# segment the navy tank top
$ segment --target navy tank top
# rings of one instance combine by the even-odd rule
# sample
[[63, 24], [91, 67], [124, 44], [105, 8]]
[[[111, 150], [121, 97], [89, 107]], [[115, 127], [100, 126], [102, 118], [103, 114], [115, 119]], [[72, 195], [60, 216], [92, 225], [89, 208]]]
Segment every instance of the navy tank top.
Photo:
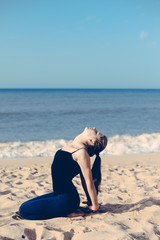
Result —
[[53, 184], [53, 190], [56, 196], [57, 195], [64, 193], [71, 193], [75, 191], [75, 187], [72, 182], [72, 180], [75, 176], [81, 172], [81, 170], [79, 164], [73, 159], [72, 154], [77, 151], [80, 149], [78, 149], [72, 153], [59, 149], [56, 153], [51, 167], [51, 171]]

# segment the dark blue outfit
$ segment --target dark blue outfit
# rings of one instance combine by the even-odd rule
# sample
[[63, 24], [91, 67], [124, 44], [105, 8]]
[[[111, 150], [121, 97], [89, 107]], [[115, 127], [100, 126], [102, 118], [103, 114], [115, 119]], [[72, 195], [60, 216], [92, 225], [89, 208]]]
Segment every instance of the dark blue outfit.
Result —
[[53, 185], [53, 192], [51, 193], [40, 196], [27, 201], [22, 204], [19, 209], [19, 214], [22, 218], [32, 220], [41, 220], [48, 219], [56, 217], [61, 217], [66, 216], [70, 213], [74, 212], [78, 208], [80, 203], [80, 199], [77, 191], [75, 187], [72, 182], [72, 180], [75, 176], [81, 172], [80, 168], [78, 164], [72, 157], [72, 153], [62, 150], [58, 150], [55, 155], [51, 168], [52, 177]]

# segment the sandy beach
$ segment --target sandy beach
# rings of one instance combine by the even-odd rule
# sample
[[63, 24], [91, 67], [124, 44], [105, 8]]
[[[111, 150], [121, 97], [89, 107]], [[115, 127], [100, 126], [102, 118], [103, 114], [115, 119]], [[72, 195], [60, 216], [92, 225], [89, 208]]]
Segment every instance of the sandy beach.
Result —
[[[63, 240], [127, 240], [131, 239], [146, 240], [156, 240], [160, 239], [160, 164], [160, 154], [144, 154], [138, 155], [134, 155], [108, 156], [102, 156], [102, 181], [101, 190], [99, 197], [100, 209], [95, 213], [83, 217], [69, 218], [58, 218], [41, 221], [29, 221], [16, 218], [16, 213], [21, 203], [36, 196], [51, 192], [52, 188], [50, 169], [52, 158], [0, 159], [0, 240], [18, 240], [22, 239], [31, 240]], [[73, 179], [81, 198], [81, 206], [85, 206], [83, 203], [85, 196], [78, 177]]]

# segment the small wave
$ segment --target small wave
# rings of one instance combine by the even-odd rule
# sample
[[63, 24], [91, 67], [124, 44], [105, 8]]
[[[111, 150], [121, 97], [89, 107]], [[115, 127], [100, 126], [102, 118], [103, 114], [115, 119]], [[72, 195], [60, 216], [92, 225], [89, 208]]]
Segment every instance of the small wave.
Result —
[[14, 142], [4, 143], [0, 143], [0, 158], [14, 158], [33, 157], [48, 157], [53, 156], [56, 151], [66, 145], [68, 141], [61, 139], [62, 140], [44, 141], [40, 141], [22, 142]]
[[109, 138], [108, 145], [106, 149], [103, 153], [104, 154], [119, 155], [132, 154], [137, 153], [135, 154], [146, 153], [156, 153], [160, 152], [160, 133], [155, 133], [149, 134], [145, 133], [138, 136], [133, 136], [125, 135], [123, 136], [117, 135]]
[[[123, 136], [117, 135], [110, 137], [109, 139], [107, 148], [103, 151], [102, 155], [118, 155], [146, 153], [156, 153], [160, 152], [160, 133], [146, 134], [145, 133], [138, 136], [134, 136], [124, 135]], [[0, 143], [0, 158], [14, 158], [35, 157], [52, 157], [58, 149], [63, 148], [66, 144], [70, 142], [63, 139], [59, 139], [61, 140], [42, 141], [20, 142], [16, 142]]]

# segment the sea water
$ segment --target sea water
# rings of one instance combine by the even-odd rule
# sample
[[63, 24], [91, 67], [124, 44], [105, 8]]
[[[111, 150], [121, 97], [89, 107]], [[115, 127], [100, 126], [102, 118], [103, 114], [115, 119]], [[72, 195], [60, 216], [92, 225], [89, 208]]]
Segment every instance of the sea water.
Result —
[[0, 158], [32, 157], [45, 156], [53, 156], [56, 150], [63, 147], [77, 135], [82, 132], [85, 127], [95, 127], [104, 134], [108, 136], [109, 141], [108, 146], [103, 153], [104, 155], [142, 153], [153, 153], [160, 152], [160, 90], [118, 89], [28, 89], [0, 89]]

